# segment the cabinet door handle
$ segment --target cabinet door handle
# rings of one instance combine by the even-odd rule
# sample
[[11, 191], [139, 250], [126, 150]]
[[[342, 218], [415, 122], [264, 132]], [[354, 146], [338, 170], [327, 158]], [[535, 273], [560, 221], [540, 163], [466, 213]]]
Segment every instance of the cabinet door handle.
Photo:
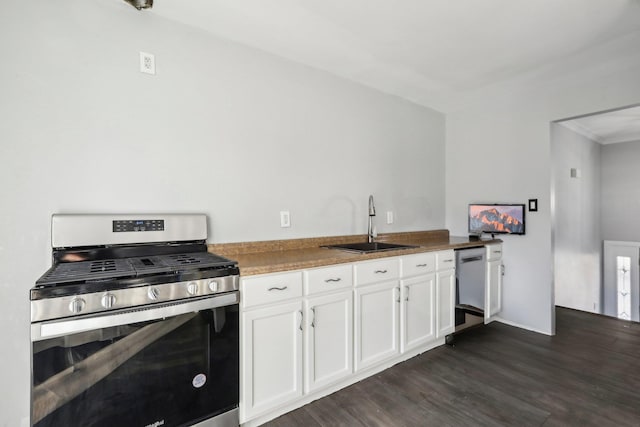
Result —
[[302, 331], [303, 329], [303, 311], [301, 310], [299, 310], [300, 318], [299, 330]]
[[401, 291], [400, 287], [397, 287], [396, 289], [398, 294], [397, 299], [397, 303], [400, 303], [401, 297]]
[[341, 280], [341, 278], [329, 278], [331, 279], [326, 279], [325, 281], [326, 283], [335, 282], [340, 282]]
[[315, 307], [312, 307], [311, 309], [313, 316], [311, 324], [312, 327], [315, 328], [315, 324], [316, 316]]
[[268, 291], [272, 291], [276, 290], [281, 291], [285, 290], [289, 287], [286, 286], [282, 286], [284, 287], [272, 287], [268, 289]]
[[384, 269], [386, 270], [375, 270], [374, 273], [377, 274], [384, 274], [388, 272], [388, 270]]
[[426, 267], [429, 265], [425, 263], [423, 264], [417, 264], [416, 267]]
[[409, 295], [410, 289], [407, 285], [406, 287], [405, 285], [406, 295], [405, 301], [409, 301]]

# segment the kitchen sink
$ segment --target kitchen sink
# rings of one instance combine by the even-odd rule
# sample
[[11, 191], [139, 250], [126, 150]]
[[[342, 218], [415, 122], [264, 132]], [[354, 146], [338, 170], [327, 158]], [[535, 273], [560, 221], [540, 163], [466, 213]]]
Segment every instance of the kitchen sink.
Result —
[[349, 243], [332, 245], [322, 246], [330, 249], [336, 249], [360, 253], [371, 253], [385, 251], [407, 249], [416, 248], [417, 246], [406, 245], [390, 243], [378, 242], [359, 242], [355, 243]]

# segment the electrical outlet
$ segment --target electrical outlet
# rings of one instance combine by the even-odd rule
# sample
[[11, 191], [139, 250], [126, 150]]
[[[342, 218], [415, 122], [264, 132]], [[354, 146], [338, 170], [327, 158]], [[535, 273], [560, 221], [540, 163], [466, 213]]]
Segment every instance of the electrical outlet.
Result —
[[280, 224], [281, 228], [286, 228], [291, 226], [290, 221], [290, 212], [288, 211], [280, 211]]
[[140, 52], [140, 72], [155, 75], [156, 71], [155, 70], [155, 56], [152, 54], [144, 52]]
[[394, 216], [393, 211], [387, 211], [386, 214], [387, 220], [387, 224], [393, 224], [394, 220]]

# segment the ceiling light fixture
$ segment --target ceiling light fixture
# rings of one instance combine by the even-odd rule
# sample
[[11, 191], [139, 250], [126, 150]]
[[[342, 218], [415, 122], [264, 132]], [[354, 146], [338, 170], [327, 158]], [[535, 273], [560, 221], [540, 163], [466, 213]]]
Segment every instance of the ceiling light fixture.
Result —
[[152, 8], [153, 4], [153, 0], [125, 0], [125, 1], [133, 6], [137, 9], [139, 10], [144, 9], [148, 9]]

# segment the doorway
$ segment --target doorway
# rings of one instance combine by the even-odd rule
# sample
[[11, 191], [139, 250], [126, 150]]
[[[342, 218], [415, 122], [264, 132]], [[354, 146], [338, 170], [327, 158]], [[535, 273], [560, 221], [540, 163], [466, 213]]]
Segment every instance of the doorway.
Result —
[[[618, 310], [618, 300], [612, 290], [616, 285], [605, 286], [605, 282], [615, 282], [619, 270], [612, 267], [617, 262], [614, 254], [609, 262], [604, 259], [604, 241], [640, 242], [640, 229], [637, 224], [640, 213], [640, 147], [640, 106], [636, 105], [614, 110], [551, 122], [552, 194], [552, 231], [555, 295], [555, 305], [602, 314], [615, 315], [628, 312]], [[638, 275], [630, 274], [625, 280], [630, 281], [632, 311], [638, 313]], [[625, 292], [622, 284], [621, 293]]]

